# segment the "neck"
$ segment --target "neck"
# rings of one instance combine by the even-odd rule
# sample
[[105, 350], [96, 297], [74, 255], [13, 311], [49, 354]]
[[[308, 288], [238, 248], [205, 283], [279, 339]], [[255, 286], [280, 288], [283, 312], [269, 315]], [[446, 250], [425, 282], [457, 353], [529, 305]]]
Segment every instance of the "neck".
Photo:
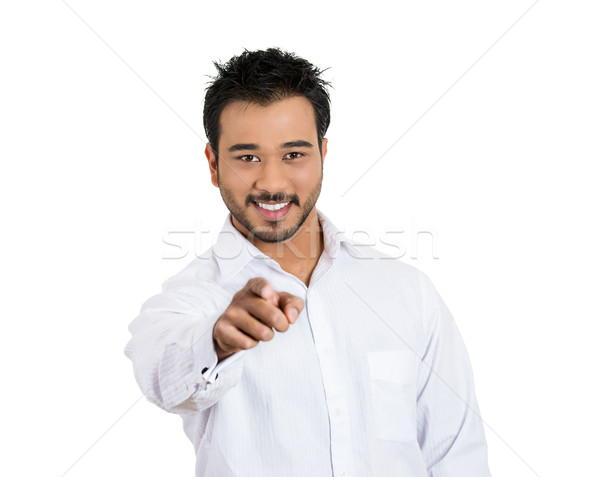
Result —
[[263, 253], [279, 263], [282, 269], [294, 275], [302, 281], [308, 286], [313, 271], [324, 249], [324, 242], [322, 230], [315, 207], [311, 212], [299, 230], [289, 239], [283, 242], [271, 243], [263, 242], [255, 237], [251, 242]]

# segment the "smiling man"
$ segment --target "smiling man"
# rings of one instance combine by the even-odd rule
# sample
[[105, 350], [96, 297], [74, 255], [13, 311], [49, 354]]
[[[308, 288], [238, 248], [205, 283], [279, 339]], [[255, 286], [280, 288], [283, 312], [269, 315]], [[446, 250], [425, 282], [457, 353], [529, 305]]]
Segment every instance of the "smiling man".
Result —
[[298, 56], [273, 48], [263, 51], [247, 51], [223, 64], [216, 64], [218, 73], [207, 89], [203, 118], [208, 141], [205, 152], [213, 185], [217, 187], [229, 212], [216, 244], [163, 284], [162, 293], [148, 299], [129, 328], [132, 335], [125, 351], [134, 364], [135, 378], [148, 399], [164, 410], [182, 415], [185, 431], [196, 451], [196, 476], [382, 477], [387, 476], [434, 477], [489, 477], [486, 443], [467, 351], [450, 312], [427, 276], [416, 268], [349, 239], [315, 206], [321, 190], [330, 116], [327, 83], [320, 76], [322, 71]]
[[[292, 273], [303, 270], [301, 279], [306, 285], [322, 249], [322, 239], [315, 206], [320, 193], [323, 174], [323, 160], [327, 151], [327, 139], [318, 136], [314, 108], [306, 96], [290, 96], [265, 106], [258, 103], [237, 100], [224, 107], [220, 115], [218, 145], [214, 150], [211, 141], [206, 147], [206, 154], [209, 161], [212, 183], [219, 188], [222, 197], [231, 214], [233, 225], [247, 237], [260, 241], [259, 247], [266, 254], [272, 256], [279, 250], [279, 262], [283, 269]], [[217, 149], [222, 166], [218, 168]]]

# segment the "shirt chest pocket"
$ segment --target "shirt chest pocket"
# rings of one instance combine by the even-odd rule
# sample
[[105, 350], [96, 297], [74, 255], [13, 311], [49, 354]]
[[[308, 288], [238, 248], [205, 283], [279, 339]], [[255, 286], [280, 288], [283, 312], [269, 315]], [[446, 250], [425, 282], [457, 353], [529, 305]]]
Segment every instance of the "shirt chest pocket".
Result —
[[370, 376], [370, 387], [373, 409], [374, 426], [376, 437], [383, 440], [404, 442], [416, 439], [417, 432], [416, 425], [416, 392], [417, 360], [413, 350], [384, 350], [367, 352], [368, 363]]

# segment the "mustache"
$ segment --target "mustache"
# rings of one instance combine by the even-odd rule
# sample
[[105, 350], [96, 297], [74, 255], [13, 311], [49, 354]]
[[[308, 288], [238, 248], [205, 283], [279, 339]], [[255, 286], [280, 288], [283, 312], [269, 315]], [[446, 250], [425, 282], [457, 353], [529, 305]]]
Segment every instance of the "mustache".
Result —
[[253, 202], [290, 202], [294, 204], [299, 206], [299, 199], [297, 195], [287, 196], [283, 193], [277, 193], [273, 195], [248, 196], [246, 200], [246, 205], [249, 206]]

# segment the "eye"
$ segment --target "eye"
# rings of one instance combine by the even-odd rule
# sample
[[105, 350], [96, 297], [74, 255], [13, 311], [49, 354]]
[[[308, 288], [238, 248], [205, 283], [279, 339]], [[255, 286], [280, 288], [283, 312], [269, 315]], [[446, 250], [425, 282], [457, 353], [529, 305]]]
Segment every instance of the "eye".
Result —
[[304, 154], [299, 152], [292, 152], [285, 155], [284, 158], [294, 159], [298, 159], [304, 156]]
[[240, 161], [248, 163], [253, 162], [258, 162], [260, 161], [259, 158], [253, 155], [242, 155], [244, 156], [240, 156], [236, 159], [242, 160]]

